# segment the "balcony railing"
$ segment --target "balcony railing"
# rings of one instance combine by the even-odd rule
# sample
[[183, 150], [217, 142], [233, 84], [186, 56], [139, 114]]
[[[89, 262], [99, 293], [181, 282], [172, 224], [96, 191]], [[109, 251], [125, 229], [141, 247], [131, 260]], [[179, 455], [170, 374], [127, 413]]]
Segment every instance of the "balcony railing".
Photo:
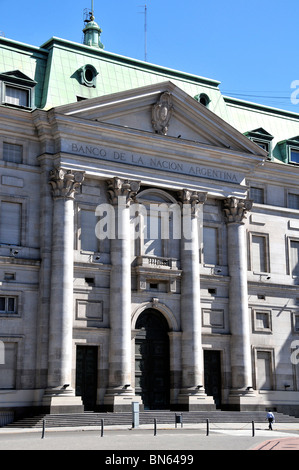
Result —
[[138, 256], [137, 259], [137, 266], [149, 267], [165, 269], [178, 269], [178, 260], [173, 258], [171, 258], [150, 256], [143, 255], [145, 256]]

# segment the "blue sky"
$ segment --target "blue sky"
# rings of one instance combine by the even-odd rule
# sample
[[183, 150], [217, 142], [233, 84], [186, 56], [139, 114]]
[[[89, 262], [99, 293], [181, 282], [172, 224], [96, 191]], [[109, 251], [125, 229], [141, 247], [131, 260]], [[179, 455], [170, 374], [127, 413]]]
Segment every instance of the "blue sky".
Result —
[[[299, 113], [299, 104], [290, 102], [292, 91], [299, 99], [299, 0], [251, 0], [250, 2], [237, 0], [222, 1], [190, 0], [112, 0], [106, 1], [94, 0], [95, 17], [103, 31], [101, 38], [107, 51], [143, 60], [145, 56], [144, 36], [144, 5], [147, 4], [147, 58], [149, 62], [221, 81], [220, 90], [225, 94]], [[52, 36], [56, 36], [76, 42], [82, 42], [83, 12], [85, 8], [90, 9], [92, 0], [39, 1], [35, 0], [0, 0], [1, 9], [0, 30], [6, 37], [33, 45], [40, 46]], [[290, 88], [294, 81], [296, 89]]]

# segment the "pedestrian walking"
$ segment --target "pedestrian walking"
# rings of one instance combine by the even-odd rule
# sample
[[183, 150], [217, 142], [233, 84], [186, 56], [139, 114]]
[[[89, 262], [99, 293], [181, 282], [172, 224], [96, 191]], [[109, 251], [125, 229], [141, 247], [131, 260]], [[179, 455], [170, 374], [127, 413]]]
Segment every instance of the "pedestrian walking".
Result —
[[269, 425], [269, 430], [273, 430], [272, 425], [275, 421], [275, 417], [272, 411], [270, 409], [269, 412], [267, 414], [267, 418]]

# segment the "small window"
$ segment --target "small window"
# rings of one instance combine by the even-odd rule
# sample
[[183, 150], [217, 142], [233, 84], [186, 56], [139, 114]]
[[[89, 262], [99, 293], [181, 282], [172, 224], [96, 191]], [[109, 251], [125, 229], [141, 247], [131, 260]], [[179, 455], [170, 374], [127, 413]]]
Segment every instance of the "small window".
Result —
[[4, 99], [5, 103], [19, 107], [28, 107], [29, 105], [29, 90], [24, 89], [8, 85], [6, 85], [5, 88], [5, 97]]
[[266, 300], [266, 296], [263, 294], [258, 294], [257, 297], [259, 300]]
[[81, 84], [90, 87], [96, 87], [96, 78], [98, 74], [98, 73], [96, 69], [93, 65], [89, 64], [87, 64], [79, 69], [79, 73], [80, 79]]
[[7, 71], [9, 72], [0, 73], [0, 87], [1, 103], [5, 105], [15, 107], [28, 109], [34, 107], [34, 95], [35, 97], [34, 89], [37, 83], [36, 81], [31, 78], [27, 76], [19, 70]]
[[257, 145], [266, 151], [269, 152], [269, 144], [268, 142], [264, 142], [257, 140], [253, 140]]
[[10, 143], [3, 142], [3, 160], [9, 162], [18, 163], [22, 163], [23, 159], [23, 146]]
[[295, 209], [299, 209], [299, 195], [297, 194], [293, 194], [289, 193], [288, 196], [288, 208]]
[[296, 150], [291, 148], [290, 151], [290, 162], [293, 163], [297, 163], [298, 165], [299, 161], [299, 150]]
[[274, 137], [268, 132], [264, 129], [262, 128], [258, 128], [253, 130], [245, 132], [244, 135], [248, 137], [251, 140], [257, 145], [270, 154], [271, 152], [271, 143]]
[[159, 286], [158, 283], [150, 283], [149, 285], [150, 289], [157, 290]]
[[12, 281], [16, 280], [16, 273], [4, 273], [4, 280], [7, 281]]
[[268, 333], [272, 331], [271, 311], [269, 310], [263, 311], [265, 310], [255, 310], [254, 313], [254, 331], [259, 332], [264, 332]]
[[269, 329], [269, 317], [267, 313], [263, 312], [256, 312], [256, 325], [257, 329]]
[[95, 284], [95, 279], [92, 277], [86, 277], [85, 279], [85, 283], [90, 286], [94, 286]]
[[195, 96], [195, 100], [202, 104], [203, 106], [208, 107], [211, 100], [207, 94], [203, 93], [200, 94]]
[[16, 314], [17, 312], [17, 299], [14, 297], [4, 296], [0, 296], [0, 314]]
[[250, 190], [250, 199], [255, 203], [264, 204], [264, 189], [262, 188], [255, 187], [251, 187]]
[[294, 318], [294, 328], [296, 333], [299, 333], [299, 314], [296, 314]]

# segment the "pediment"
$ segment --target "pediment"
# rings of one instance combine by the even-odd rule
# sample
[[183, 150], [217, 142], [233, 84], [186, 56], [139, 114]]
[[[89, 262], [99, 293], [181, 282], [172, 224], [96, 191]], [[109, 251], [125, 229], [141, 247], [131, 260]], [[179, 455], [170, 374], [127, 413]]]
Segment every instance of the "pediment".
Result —
[[34, 86], [38, 83], [34, 80], [33, 80], [29, 77], [19, 70], [14, 70], [12, 71], [4, 72], [0, 74], [0, 79], [12, 82], [23, 84], [31, 86]]
[[262, 127], [249, 131], [245, 132], [244, 135], [253, 138], [257, 138], [269, 141], [272, 141], [274, 137], [273, 135], [272, 135], [263, 128]]
[[[125, 128], [129, 128], [149, 134], [157, 134], [164, 138], [174, 138], [219, 148], [224, 148], [232, 150], [266, 157], [266, 152], [222, 119], [171, 82], [165, 82], [157, 84], [82, 101], [54, 108], [56, 113], [66, 115], [81, 120], [89, 120]], [[167, 124], [163, 127], [163, 118]]]

